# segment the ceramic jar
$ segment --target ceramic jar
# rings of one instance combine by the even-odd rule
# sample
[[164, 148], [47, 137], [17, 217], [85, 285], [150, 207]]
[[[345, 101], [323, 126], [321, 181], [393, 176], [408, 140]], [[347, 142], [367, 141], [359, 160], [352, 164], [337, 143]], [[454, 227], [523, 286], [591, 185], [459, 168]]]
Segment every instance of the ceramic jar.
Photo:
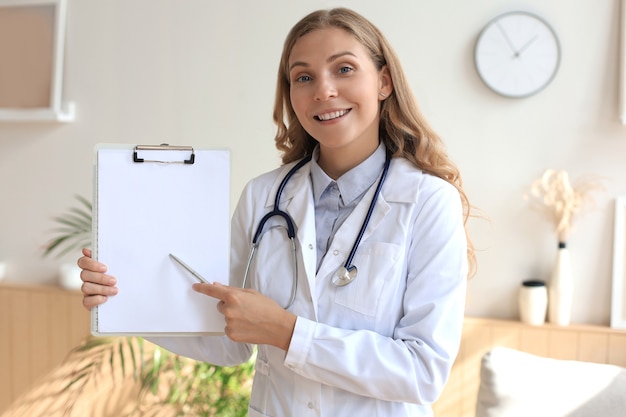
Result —
[[541, 325], [545, 322], [548, 305], [548, 292], [544, 281], [536, 280], [528, 280], [523, 282], [519, 290], [519, 306], [520, 320], [524, 323], [531, 325]]

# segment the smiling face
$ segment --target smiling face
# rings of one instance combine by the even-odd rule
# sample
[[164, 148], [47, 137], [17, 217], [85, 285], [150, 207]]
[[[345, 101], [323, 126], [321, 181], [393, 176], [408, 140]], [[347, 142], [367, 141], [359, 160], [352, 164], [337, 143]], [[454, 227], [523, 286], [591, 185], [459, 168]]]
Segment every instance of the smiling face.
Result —
[[387, 67], [378, 70], [365, 47], [352, 35], [343, 29], [335, 28], [315, 30], [299, 38], [294, 45], [289, 56], [290, 101], [294, 111], [303, 128], [320, 143], [320, 166], [326, 170], [329, 175], [335, 174], [339, 175], [357, 165], [374, 152], [379, 142], [379, 125], [380, 101], [385, 98], [379, 93], [388, 95], [392, 89]]

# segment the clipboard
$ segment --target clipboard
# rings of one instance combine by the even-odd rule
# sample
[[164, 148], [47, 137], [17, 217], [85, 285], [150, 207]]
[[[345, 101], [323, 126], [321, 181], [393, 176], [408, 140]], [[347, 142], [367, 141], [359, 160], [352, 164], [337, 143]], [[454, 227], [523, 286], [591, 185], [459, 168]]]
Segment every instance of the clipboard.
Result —
[[210, 281], [228, 283], [230, 242], [230, 154], [228, 150], [195, 149], [189, 146], [97, 144], [95, 148], [92, 256], [108, 266], [107, 274], [117, 277], [118, 295], [109, 297], [107, 302], [91, 310], [91, 333], [96, 336], [131, 335], [135, 336], [222, 334], [225, 324], [223, 316], [216, 310], [217, 300], [191, 290], [195, 279], [169, 257], [170, 253], [178, 255]]

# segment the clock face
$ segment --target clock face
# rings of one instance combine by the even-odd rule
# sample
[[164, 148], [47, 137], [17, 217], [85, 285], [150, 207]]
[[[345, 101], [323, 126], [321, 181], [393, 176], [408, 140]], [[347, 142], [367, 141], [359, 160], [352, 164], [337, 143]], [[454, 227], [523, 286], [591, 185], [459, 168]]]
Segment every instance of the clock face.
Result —
[[560, 48], [557, 36], [550, 26], [542, 19], [532, 14], [524, 12], [511, 12], [497, 17], [486, 26], [480, 34], [475, 45], [475, 63], [478, 74], [484, 83], [495, 92], [503, 96], [516, 98], [527, 97], [540, 91], [550, 83], [556, 74], [560, 60]]

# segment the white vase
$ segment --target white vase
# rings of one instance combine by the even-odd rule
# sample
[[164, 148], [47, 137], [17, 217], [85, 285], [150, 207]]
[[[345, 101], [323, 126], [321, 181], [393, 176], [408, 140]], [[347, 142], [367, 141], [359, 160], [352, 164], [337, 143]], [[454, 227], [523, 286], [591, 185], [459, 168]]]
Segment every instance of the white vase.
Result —
[[551, 323], [564, 326], [570, 324], [573, 295], [573, 278], [569, 251], [565, 242], [559, 242], [559, 246], [554, 267], [549, 285], [548, 320]]
[[529, 280], [523, 282], [519, 290], [519, 306], [520, 320], [524, 323], [536, 326], [544, 324], [546, 317], [548, 302], [548, 294], [545, 282], [537, 280]]
[[59, 284], [63, 287], [71, 290], [80, 289], [82, 285], [82, 281], [80, 277], [81, 269], [74, 263], [64, 263], [60, 265], [59, 272]]

